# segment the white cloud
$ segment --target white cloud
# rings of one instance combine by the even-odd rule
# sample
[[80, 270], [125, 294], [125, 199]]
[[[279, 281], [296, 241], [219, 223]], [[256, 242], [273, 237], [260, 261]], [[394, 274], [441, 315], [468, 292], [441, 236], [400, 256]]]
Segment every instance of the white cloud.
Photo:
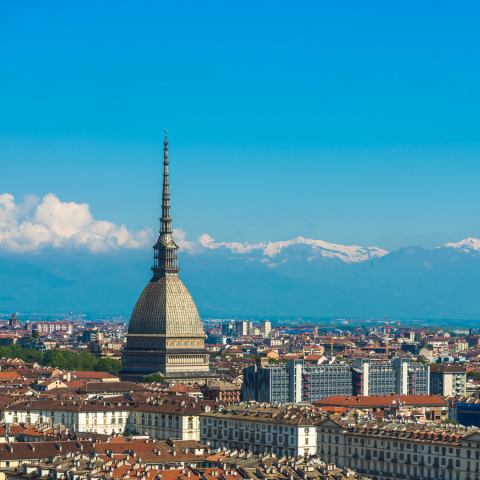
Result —
[[177, 229], [173, 229], [173, 235], [175, 242], [179, 247], [180, 251], [186, 251], [190, 254], [194, 254], [202, 252], [202, 245], [197, 241], [187, 241], [186, 238], [187, 233], [180, 228]]
[[0, 196], [0, 249], [21, 252], [32, 251], [47, 247], [60, 248], [76, 248], [81, 247], [93, 252], [101, 252], [123, 248], [133, 249], [151, 245], [153, 240], [153, 235], [151, 229], [146, 229], [135, 232], [129, 232], [124, 225], [119, 227], [111, 222], [95, 220], [89, 210], [88, 203], [78, 204], [74, 202], [62, 202], [51, 192], [41, 199], [33, 196], [27, 196], [22, 204], [16, 205], [11, 194], [5, 193]]

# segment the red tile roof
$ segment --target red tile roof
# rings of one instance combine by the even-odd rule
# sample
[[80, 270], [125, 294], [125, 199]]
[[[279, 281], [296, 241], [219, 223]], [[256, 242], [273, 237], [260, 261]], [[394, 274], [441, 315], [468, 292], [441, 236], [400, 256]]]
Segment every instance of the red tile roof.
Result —
[[326, 406], [338, 406], [356, 408], [376, 407], [385, 406], [392, 406], [394, 401], [399, 400], [407, 406], [419, 406], [438, 405], [445, 406], [449, 403], [439, 395], [393, 395], [381, 396], [376, 395], [370, 396], [352, 396], [334, 395], [317, 401], [313, 404], [321, 407]]

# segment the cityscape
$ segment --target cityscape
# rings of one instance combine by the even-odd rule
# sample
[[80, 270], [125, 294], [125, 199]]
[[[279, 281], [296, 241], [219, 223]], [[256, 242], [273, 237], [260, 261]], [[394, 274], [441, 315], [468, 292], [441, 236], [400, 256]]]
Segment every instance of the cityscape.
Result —
[[344, 4], [233, 4], [103, 3], [68, 3], [0, 5], [0, 33], [9, 47], [2, 55], [5, 74], [0, 124], [0, 480], [352, 480], [480, 480], [480, 264], [479, 179], [478, 109], [477, 24], [479, 5], [416, 5]]

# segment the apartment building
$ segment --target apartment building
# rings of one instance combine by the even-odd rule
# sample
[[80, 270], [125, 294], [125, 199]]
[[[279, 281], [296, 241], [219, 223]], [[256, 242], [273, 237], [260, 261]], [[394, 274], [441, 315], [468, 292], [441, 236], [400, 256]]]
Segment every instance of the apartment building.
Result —
[[447, 397], [448, 396], [460, 397], [466, 395], [466, 387], [467, 373], [465, 368], [460, 365], [432, 365], [430, 368], [430, 389], [431, 393], [439, 394]]
[[209, 444], [215, 448], [223, 448], [251, 451], [255, 453], [274, 453], [278, 456], [286, 455], [297, 456], [315, 455], [317, 450], [316, 425], [324, 418], [310, 406], [297, 406], [291, 405], [278, 407], [270, 405], [255, 403], [245, 403], [225, 408], [220, 408], [200, 414], [200, 440], [202, 444]]
[[238, 335], [244, 336], [248, 334], [249, 328], [249, 322], [245, 321], [236, 321], [235, 324], [235, 333]]
[[338, 467], [350, 467], [362, 474], [366, 474], [373, 480], [394, 480], [408, 478], [422, 480], [478, 480], [480, 476], [480, 430], [476, 428], [468, 428], [460, 426], [417, 423], [394, 423], [369, 420], [356, 421], [351, 419], [336, 420], [326, 419], [317, 426], [317, 454], [322, 461], [335, 463]]
[[260, 332], [264, 337], [268, 337], [270, 334], [272, 329], [271, 326], [271, 322], [267, 320], [265, 320], [260, 322]]
[[370, 359], [358, 359], [353, 362], [353, 394], [366, 396], [373, 395], [387, 395], [393, 393], [400, 395], [425, 395], [429, 394], [430, 381], [429, 372], [429, 366], [419, 363], [412, 362], [408, 359], [398, 357], [389, 362], [379, 361], [374, 361]]
[[72, 323], [65, 321], [55, 321], [51, 322], [47, 321], [35, 322], [37, 323], [32, 324], [32, 330], [37, 330], [41, 333], [48, 333], [50, 334], [56, 332], [61, 332], [67, 334], [71, 334], [73, 330], [72, 329]]
[[306, 363], [302, 360], [290, 360], [284, 365], [270, 365], [266, 362], [261, 360], [255, 365], [244, 369], [244, 382], [243, 386], [244, 400], [252, 400], [262, 402], [272, 402], [291, 403], [310, 402], [336, 394], [348, 395], [352, 393], [351, 368], [347, 365], [336, 364], [330, 365], [318, 365]]
[[236, 330], [235, 323], [233, 322], [225, 322], [227, 323], [223, 323], [221, 327], [221, 334], [226, 337], [232, 337]]
[[432, 351], [434, 358], [448, 353], [448, 344], [451, 339], [448, 337], [435, 337], [431, 338], [426, 338], [426, 347]]
[[389, 362], [375, 362], [370, 359], [359, 359], [354, 361], [353, 365], [337, 363], [319, 365], [301, 360], [289, 360], [285, 365], [270, 365], [266, 362], [260, 361], [244, 370], [243, 400], [253, 400], [263, 402], [278, 402], [287, 403], [312, 402], [335, 395], [387, 395], [393, 393], [401, 395], [420, 395], [429, 393], [429, 366], [412, 362], [408, 359], [396, 358]]

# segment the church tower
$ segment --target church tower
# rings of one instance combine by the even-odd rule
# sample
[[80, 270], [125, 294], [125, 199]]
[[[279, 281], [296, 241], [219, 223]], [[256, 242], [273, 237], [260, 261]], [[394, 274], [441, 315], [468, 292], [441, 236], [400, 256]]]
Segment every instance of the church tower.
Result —
[[160, 373], [166, 380], [179, 381], [196, 381], [202, 383], [216, 376], [209, 372], [209, 353], [204, 347], [205, 335], [200, 317], [192, 297], [178, 276], [178, 247], [173, 239], [172, 222], [170, 211], [168, 144], [167, 136], [165, 136], [164, 149], [164, 161], [161, 228], [157, 242], [154, 246], [153, 276], [138, 299], [132, 314], [128, 330], [126, 346], [122, 354], [122, 369], [120, 376], [122, 380], [141, 381], [144, 376], [154, 373]]

